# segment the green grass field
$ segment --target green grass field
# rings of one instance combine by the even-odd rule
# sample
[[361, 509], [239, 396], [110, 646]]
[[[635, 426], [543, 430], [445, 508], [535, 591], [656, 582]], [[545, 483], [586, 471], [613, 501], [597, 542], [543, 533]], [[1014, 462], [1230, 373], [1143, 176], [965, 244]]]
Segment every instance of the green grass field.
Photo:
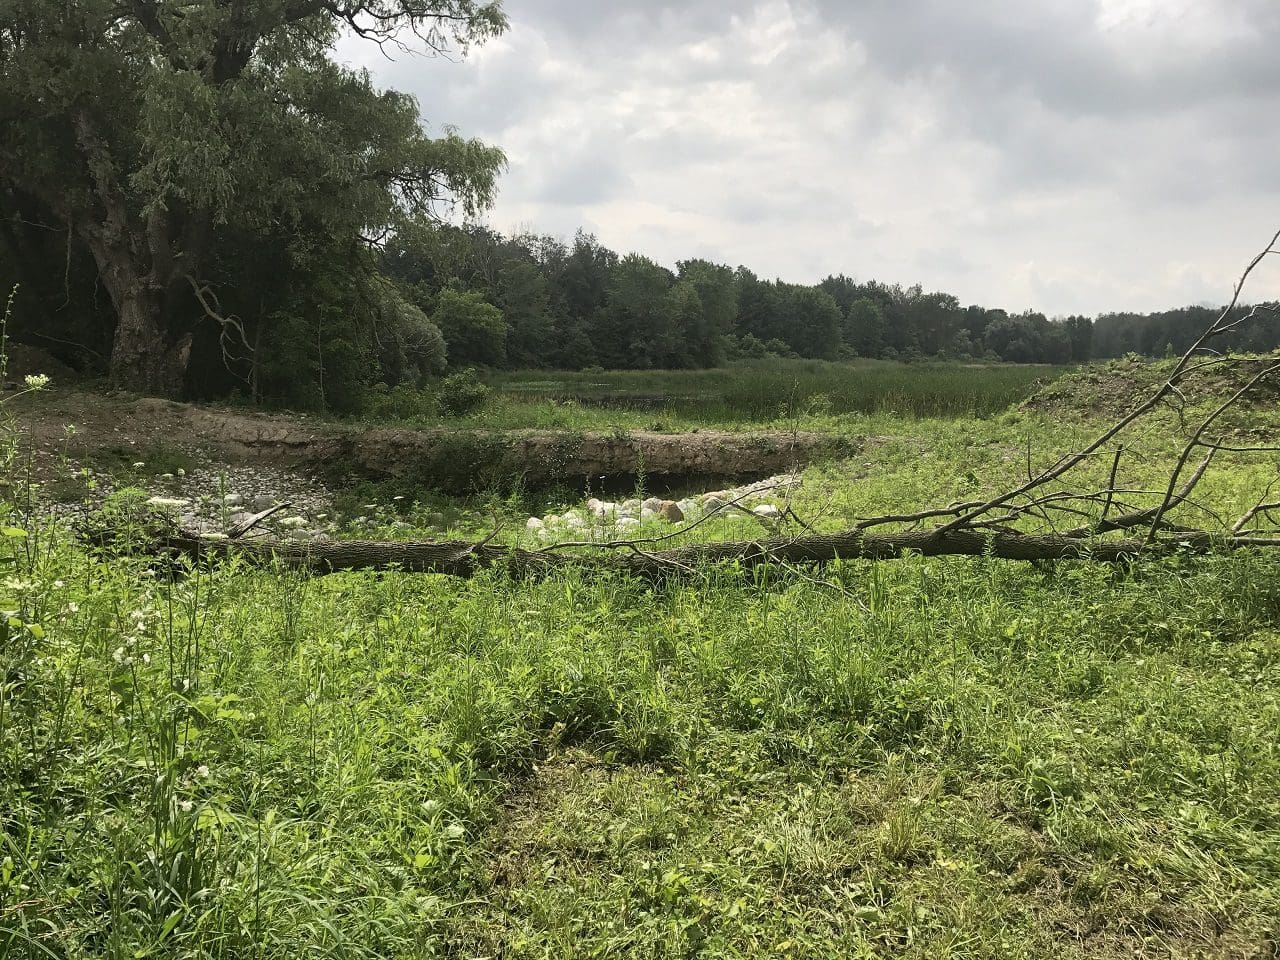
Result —
[[666, 432], [709, 428], [733, 430], [774, 428], [799, 423], [821, 429], [831, 427], [830, 418], [850, 414], [913, 418], [990, 417], [1061, 375], [1065, 368], [1038, 365], [917, 363], [907, 364], [870, 360], [847, 363], [776, 359], [738, 363], [710, 370], [660, 371], [517, 371], [488, 373], [485, 379], [494, 391], [488, 404], [470, 416], [442, 420], [432, 412], [414, 414], [414, 395], [404, 396], [399, 416], [395, 404], [384, 404], [378, 419], [475, 428], [573, 430], [651, 429]]
[[[1275, 957], [1280, 928], [1280, 559], [1265, 552], [1149, 560], [1122, 569], [1076, 561], [1036, 566], [977, 557], [850, 562], [819, 572], [711, 570], [695, 581], [661, 588], [570, 574], [527, 584], [493, 574], [468, 582], [393, 573], [312, 577], [227, 565], [168, 581], [137, 561], [91, 555], [60, 527], [9, 516], [3, 535], [3, 690], [0, 706], [0, 957], [520, 958], [603, 957]], [[795, 508], [820, 529], [839, 529], [860, 516], [995, 490], [1088, 435], [1094, 425], [1026, 416], [923, 418], [872, 414], [890, 440], [852, 461], [809, 468]], [[1204, 507], [1231, 513], [1275, 470], [1271, 459], [1239, 456], [1205, 479]], [[1162, 425], [1149, 429], [1138, 480], [1154, 482], [1169, 447]], [[743, 533], [742, 521], [725, 519], [690, 534], [703, 540]]]

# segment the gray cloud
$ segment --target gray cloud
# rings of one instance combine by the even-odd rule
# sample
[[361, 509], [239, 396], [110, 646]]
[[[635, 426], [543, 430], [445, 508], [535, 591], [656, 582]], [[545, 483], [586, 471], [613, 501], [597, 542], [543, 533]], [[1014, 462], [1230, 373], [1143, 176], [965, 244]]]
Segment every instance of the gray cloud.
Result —
[[[415, 56], [387, 60], [348, 39], [338, 55], [369, 68], [378, 83], [415, 93], [429, 123], [447, 123], [504, 147], [512, 163], [490, 221], [499, 228], [531, 227], [566, 236], [581, 224], [620, 252], [638, 250], [666, 263], [698, 255], [791, 280], [813, 283], [830, 271], [949, 290], [965, 301], [1058, 313], [1155, 308], [1222, 298], [1244, 262], [1280, 223], [1280, 181], [1271, 168], [1280, 149], [1280, 129], [1268, 122], [1280, 108], [1280, 6], [1269, 0], [976, 0], [962, 5], [948, 0], [760, 0], [731, 4], [707, 0], [635, 4], [621, 0], [507, 0], [513, 29], [460, 63]], [[1280, 276], [1265, 275], [1256, 296], [1280, 296]]]

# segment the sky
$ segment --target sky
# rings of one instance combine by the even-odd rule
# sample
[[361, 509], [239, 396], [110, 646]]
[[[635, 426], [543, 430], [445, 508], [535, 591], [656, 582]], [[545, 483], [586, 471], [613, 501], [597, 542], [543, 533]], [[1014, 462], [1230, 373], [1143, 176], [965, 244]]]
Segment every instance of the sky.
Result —
[[[580, 226], [618, 253], [640, 252], [667, 266], [694, 256], [750, 268], [763, 277], [812, 284], [833, 273], [952, 292], [964, 303], [1058, 315], [1224, 303], [1240, 272], [1280, 227], [1280, 5], [1274, 0], [539, 0], [506, 0], [509, 31], [460, 58], [390, 53], [350, 36], [339, 43], [338, 59], [369, 70], [376, 84], [415, 94], [428, 130], [450, 128], [504, 148], [509, 162], [487, 224], [505, 232], [532, 230], [569, 240]], [[1244, 292], [1246, 300], [1280, 299], [1280, 257], [1270, 257]]]

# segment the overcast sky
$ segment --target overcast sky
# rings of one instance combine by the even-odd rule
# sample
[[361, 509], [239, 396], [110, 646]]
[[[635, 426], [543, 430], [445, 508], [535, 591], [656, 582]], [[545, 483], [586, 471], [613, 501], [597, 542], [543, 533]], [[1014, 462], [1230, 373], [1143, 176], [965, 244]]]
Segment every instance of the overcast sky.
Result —
[[[813, 284], [831, 272], [945, 290], [967, 302], [1060, 314], [1223, 302], [1244, 265], [1280, 225], [1280, 1], [1267, 0], [685, 0], [506, 0], [511, 30], [459, 62], [398, 54], [391, 63], [373, 47], [345, 39], [338, 56], [369, 69], [378, 84], [414, 93], [430, 129], [447, 124], [502, 147], [510, 159], [489, 224], [504, 231], [529, 228], [568, 239], [580, 225], [619, 253], [639, 251], [669, 266], [694, 255], [749, 268], [766, 277]], [[1280, 257], [1248, 290], [1253, 300], [1280, 297]]]

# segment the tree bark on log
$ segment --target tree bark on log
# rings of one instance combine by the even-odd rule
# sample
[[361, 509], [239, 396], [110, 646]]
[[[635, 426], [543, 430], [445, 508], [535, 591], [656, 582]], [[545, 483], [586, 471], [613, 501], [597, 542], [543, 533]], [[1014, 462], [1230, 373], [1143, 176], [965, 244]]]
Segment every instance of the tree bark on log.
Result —
[[343, 571], [394, 570], [468, 578], [487, 568], [504, 568], [516, 577], [538, 577], [572, 568], [601, 572], [613, 571], [651, 581], [681, 578], [709, 564], [735, 562], [747, 569], [764, 564], [819, 566], [841, 559], [888, 560], [912, 551], [926, 556], [963, 555], [1025, 561], [1072, 559], [1117, 563], [1136, 557], [1185, 550], [1195, 552], [1228, 551], [1244, 544], [1205, 532], [1188, 532], [1151, 544], [1136, 538], [1101, 540], [1050, 534], [1037, 535], [1002, 532], [924, 530], [875, 535], [855, 530], [836, 534], [701, 544], [650, 552], [628, 544], [600, 544], [586, 554], [551, 548], [536, 551], [463, 541], [384, 541], [338, 540], [303, 543], [273, 538], [242, 540], [212, 539], [183, 531], [158, 538], [147, 549], [151, 553], [200, 559], [236, 556], [256, 563], [273, 564], [321, 575]]

